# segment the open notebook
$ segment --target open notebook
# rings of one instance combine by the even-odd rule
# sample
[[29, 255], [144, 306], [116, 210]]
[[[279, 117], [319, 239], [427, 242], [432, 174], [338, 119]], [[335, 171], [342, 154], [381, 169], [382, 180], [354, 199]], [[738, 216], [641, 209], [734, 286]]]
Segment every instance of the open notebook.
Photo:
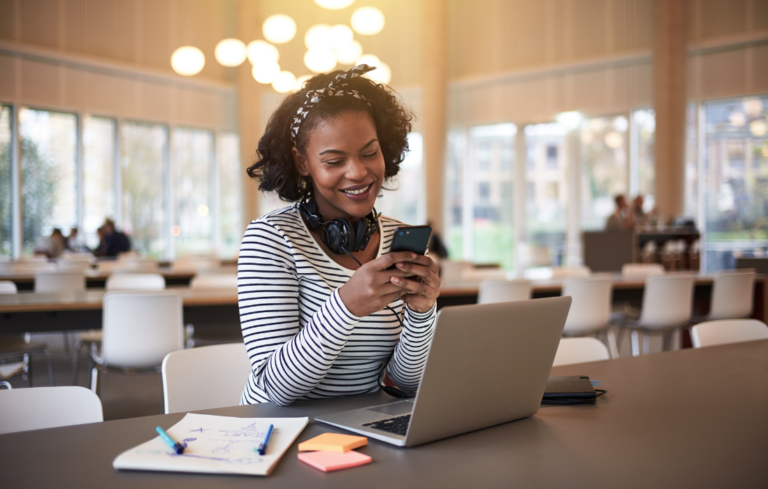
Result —
[[[308, 424], [308, 418], [240, 418], [195, 414], [188, 413], [181, 421], [166, 431], [175, 441], [185, 444], [186, 450], [179, 456], [158, 437], [120, 454], [113, 462], [114, 468], [124, 470], [136, 470], [258, 475], [265, 476], [269, 474], [284, 453]], [[262, 457], [257, 453], [258, 446], [264, 440], [269, 424], [275, 425], [266, 454]]]

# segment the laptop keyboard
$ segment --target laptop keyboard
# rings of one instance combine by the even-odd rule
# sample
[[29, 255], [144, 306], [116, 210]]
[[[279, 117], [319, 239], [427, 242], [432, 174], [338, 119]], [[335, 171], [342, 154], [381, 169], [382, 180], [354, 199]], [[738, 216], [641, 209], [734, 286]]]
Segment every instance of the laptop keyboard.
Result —
[[362, 426], [395, 434], [404, 436], [406, 435], [411, 417], [411, 413], [407, 415], [400, 416], [363, 424]]

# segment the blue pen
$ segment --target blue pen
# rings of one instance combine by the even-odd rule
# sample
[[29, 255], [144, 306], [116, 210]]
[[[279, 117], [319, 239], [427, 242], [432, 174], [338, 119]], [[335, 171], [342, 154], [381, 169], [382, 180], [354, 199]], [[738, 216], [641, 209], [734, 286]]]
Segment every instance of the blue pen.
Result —
[[158, 427], [155, 429], [162, 439], [174, 450], [176, 454], [182, 454], [184, 451], [184, 447], [181, 443], [175, 442], [162, 428]]
[[271, 437], [273, 430], [273, 426], [271, 423], [268, 429], [266, 436], [264, 440], [260, 445], [258, 449], [258, 451], [259, 455], [265, 455], [268, 444], [271, 438]]

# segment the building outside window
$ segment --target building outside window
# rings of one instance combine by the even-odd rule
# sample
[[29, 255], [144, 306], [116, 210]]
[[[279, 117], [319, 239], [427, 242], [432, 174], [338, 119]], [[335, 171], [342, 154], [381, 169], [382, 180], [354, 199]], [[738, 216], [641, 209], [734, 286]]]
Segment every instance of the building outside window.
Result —
[[69, 229], [77, 226], [77, 174], [76, 145], [77, 117], [72, 114], [22, 108], [20, 114], [21, 156], [22, 239], [23, 253], [30, 254], [36, 251], [45, 252], [51, 249], [50, 236], [54, 228], [60, 228], [66, 236]]
[[120, 224], [131, 239], [133, 247], [136, 251], [156, 259], [162, 258], [166, 252], [165, 230], [167, 215], [164, 196], [165, 192], [168, 131], [167, 127], [163, 125], [129, 122], [121, 125], [122, 214]]
[[12, 134], [12, 109], [8, 106], [0, 106], [0, 255], [9, 257], [12, 253], [12, 172], [11, 164], [12, 160], [11, 154]]
[[408, 133], [409, 152], [400, 166], [400, 170], [398, 174], [392, 181], [384, 183], [384, 187], [394, 190], [382, 190], [376, 204], [377, 211], [387, 216], [401, 221], [409, 225], [415, 225], [426, 224], [426, 198], [425, 169], [423, 163], [423, 136], [419, 133]]
[[83, 122], [83, 169], [82, 174], [83, 208], [82, 229], [80, 234], [81, 244], [91, 249], [97, 248], [100, 241], [96, 230], [103, 225], [105, 218], [116, 219], [115, 137], [116, 133], [116, 123], [114, 119], [86, 116]]
[[243, 179], [248, 178], [241, 168], [239, 141], [239, 136], [235, 133], [222, 133], [217, 136], [216, 144], [218, 173], [219, 216], [219, 225], [220, 239], [218, 253], [221, 258], [237, 258], [244, 231], [242, 220], [242, 191]]
[[604, 229], [607, 219], [615, 211], [614, 197], [619, 194], [627, 194], [629, 177], [627, 157], [627, 138], [628, 122], [625, 116], [597, 117], [584, 121], [580, 131], [581, 153], [581, 226], [582, 230], [598, 231]]
[[702, 184], [704, 210], [704, 262], [706, 272], [735, 267], [735, 256], [764, 256], [768, 248], [768, 96], [736, 99], [712, 101], [703, 103], [704, 119], [703, 137], [704, 145]]
[[173, 153], [172, 164], [174, 220], [171, 226], [174, 253], [175, 257], [191, 254], [209, 254], [213, 249], [214, 234], [212, 194], [214, 177], [214, 153], [212, 132], [198, 129], [176, 128], [173, 135]]
[[527, 253], [523, 253], [526, 266], [559, 266], [564, 264], [565, 257], [566, 235], [567, 178], [566, 141], [567, 129], [556, 123], [525, 125], [525, 137], [527, 157], [526, 170], [526, 237]]

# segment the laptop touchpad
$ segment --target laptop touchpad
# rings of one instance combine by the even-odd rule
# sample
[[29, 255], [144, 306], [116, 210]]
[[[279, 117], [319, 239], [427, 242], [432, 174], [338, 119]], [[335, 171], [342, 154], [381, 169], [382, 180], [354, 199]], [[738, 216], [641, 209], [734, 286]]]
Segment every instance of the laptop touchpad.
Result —
[[408, 401], [402, 402], [394, 403], [387, 405], [369, 408], [368, 410], [386, 414], [396, 415], [411, 412], [413, 408], [413, 402]]

